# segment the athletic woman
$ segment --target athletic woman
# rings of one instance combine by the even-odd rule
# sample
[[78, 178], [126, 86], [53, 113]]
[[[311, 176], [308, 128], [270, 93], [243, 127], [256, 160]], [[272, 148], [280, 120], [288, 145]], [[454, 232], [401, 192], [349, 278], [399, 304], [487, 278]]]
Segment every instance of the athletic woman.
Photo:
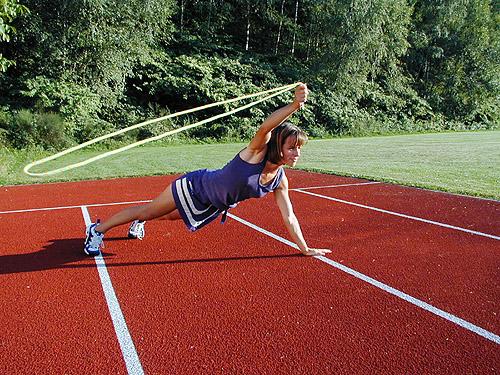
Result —
[[275, 111], [264, 121], [247, 147], [242, 150], [223, 169], [213, 170], [197, 170], [180, 177], [171, 184], [156, 198], [147, 204], [124, 209], [102, 223], [98, 221], [89, 225], [86, 230], [85, 253], [91, 256], [99, 255], [105, 233], [113, 227], [132, 222], [129, 231], [129, 237], [143, 239], [145, 221], [160, 218], [170, 220], [182, 219], [188, 228], [193, 231], [201, 228], [221, 215], [224, 222], [228, 209], [235, 207], [238, 202], [251, 198], [259, 198], [272, 191], [286, 227], [302, 253], [306, 255], [323, 255], [331, 251], [326, 249], [316, 249], [308, 247], [292, 207], [288, 192], [288, 181], [282, 166], [294, 167], [300, 156], [302, 146], [307, 140], [306, 135], [297, 127], [286, 121], [291, 115], [302, 107], [307, 100], [308, 90], [306, 84], [301, 84], [296, 88], [293, 102]]

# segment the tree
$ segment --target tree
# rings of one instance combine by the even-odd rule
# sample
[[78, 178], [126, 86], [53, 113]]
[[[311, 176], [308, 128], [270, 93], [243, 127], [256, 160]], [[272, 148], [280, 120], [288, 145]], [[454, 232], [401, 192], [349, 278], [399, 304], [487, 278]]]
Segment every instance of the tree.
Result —
[[[10, 42], [10, 35], [16, 32], [16, 30], [11, 24], [12, 22], [17, 16], [28, 13], [28, 9], [23, 5], [19, 4], [17, 0], [0, 0], [0, 42]], [[5, 58], [0, 52], [0, 72], [5, 72], [9, 66], [14, 65], [15, 61]]]
[[15, 108], [24, 107], [34, 108], [36, 112], [60, 112], [68, 123], [66, 130], [67, 134], [78, 139], [84, 139], [94, 132], [100, 133], [112, 130], [116, 126], [120, 127], [135, 119], [137, 112], [131, 111], [127, 96], [127, 81], [139, 74], [143, 66], [161, 60], [164, 55], [162, 50], [173, 35], [173, 26], [170, 18], [175, 6], [174, 0], [25, 0], [31, 12], [30, 17], [19, 18], [16, 22], [19, 31], [5, 49], [7, 58], [17, 61], [17, 66], [0, 79], [0, 96], [2, 102]]
[[434, 108], [452, 118], [471, 121], [499, 121], [499, 80], [500, 64], [498, 51], [500, 46], [499, 19], [494, 17], [492, 6], [489, 0], [442, 0], [434, 2], [414, 1], [415, 12], [410, 39], [412, 46], [406, 58], [408, 69], [415, 78], [422, 95], [427, 98]]
[[281, 0], [280, 12], [279, 25], [276, 40], [275, 51], [275, 55], [279, 54], [278, 53], [278, 50], [281, 38], [281, 35], [283, 24], [284, 7], [285, 3], [286, 0]]
[[354, 96], [359, 96], [363, 86], [366, 82], [384, 83], [401, 75], [400, 64], [400, 59], [406, 52], [409, 45], [407, 39], [412, 8], [403, 0], [329, 0], [316, 2], [312, 10], [316, 21], [316, 28], [314, 32], [318, 35], [313, 53], [313, 59], [316, 71], [319, 77], [337, 90], [349, 92]]
[[73, 1], [55, 0], [47, 0], [42, 2], [35, 0], [26, 0], [32, 12], [30, 19], [24, 21], [23, 28], [11, 51], [13, 55], [22, 56], [25, 65], [23, 68], [48, 77], [69, 79], [82, 84], [96, 87], [105, 86], [117, 91], [123, 90], [125, 80], [136, 64], [148, 59], [157, 47], [169, 40], [173, 30], [170, 18], [174, 7], [173, 0], [77, 0]]

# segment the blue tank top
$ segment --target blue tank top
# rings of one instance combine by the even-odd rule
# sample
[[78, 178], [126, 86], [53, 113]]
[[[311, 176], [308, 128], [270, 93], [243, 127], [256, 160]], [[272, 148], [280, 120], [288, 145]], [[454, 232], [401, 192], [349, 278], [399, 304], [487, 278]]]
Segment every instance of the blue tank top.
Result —
[[221, 169], [213, 170], [204, 170], [200, 171], [197, 179], [199, 183], [195, 183], [193, 187], [201, 200], [214, 206], [222, 210], [226, 210], [237, 203], [246, 199], [253, 198], [259, 198], [276, 189], [280, 184], [284, 175], [284, 171], [282, 167], [278, 169], [276, 175], [272, 181], [265, 185], [260, 185], [260, 176], [266, 164], [266, 159], [259, 163], [255, 164], [250, 163], [243, 160], [238, 153], [232, 160]]

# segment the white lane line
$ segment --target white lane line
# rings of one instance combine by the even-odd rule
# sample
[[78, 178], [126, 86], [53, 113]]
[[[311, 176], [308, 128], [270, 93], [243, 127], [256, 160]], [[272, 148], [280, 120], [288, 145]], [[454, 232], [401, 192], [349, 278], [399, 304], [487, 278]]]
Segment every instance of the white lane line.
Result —
[[[0, 211], [0, 214], [7, 214], [18, 213], [31, 212], [42, 211], [59, 210], [68, 209], [81, 208], [83, 205], [72, 205], [70, 206], [47, 207], [43, 208], [25, 209], [5, 211]], [[152, 201], [150, 200], [141, 200], [137, 201], [130, 201], [110, 203], [106, 203], [86, 204], [83, 206], [88, 207], [98, 207], [105, 206], [124, 205], [142, 203], [147, 203]]]
[[[305, 194], [307, 194], [325, 199], [342, 203], [376, 211], [422, 222], [460, 231], [465, 232], [498, 240], [500, 240], [499, 236], [455, 226], [439, 222], [403, 214], [374, 207], [330, 197], [323, 195], [305, 191], [301, 188], [291, 189], [290, 190]], [[0, 211], [0, 214], [8, 214], [29, 212], [44, 211], [78, 208], [82, 207], [82, 205], [76, 205], [72, 206], [67, 206], [51, 207], [30, 209], [26, 209], [6, 211]], [[96, 207], [120, 205], [138, 204], [151, 202], [151, 200], [140, 200], [136, 201], [130, 201], [107, 203], [85, 204], [86, 207]], [[317, 189], [321, 187], [313, 187]], [[333, 186], [339, 186], [338, 184]]]
[[[315, 256], [313, 257], [329, 265], [349, 274], [370, 284], [386, 292], [404, 300], [416, 306], [458, 325], [495, 343], [500, 345], [500, 336], [460, 318], [452, 314], [431, 305], [423, 301], [413, 297], [388, 285], [374, 279], [361, 273], [323, 256]], [[228, 216], [241, 223], [270, 237], [298, 250], [298, 246], [294, 243], [279, 236], [232, 214], [228, 213]]]
[[397, 187], [401, 187], [411, 189], [415, 189], [426, 192], [430, 192], [448, 195], [455, 197], [460, 197], [468, 199], [486, 201], [498, 203], [500, 202], [499, 200], [492, 198], [487, 198], [457, 193], [455, 193], [427, 188], [413, 186], [407, 185], [399, 185], [395, 182], [379, 181], [372, 181], [370, 182], [363, 183], [341, 184], [324, 186], [310, 187], [289, 189], [292, 190], [308, 190], [315, 189], [332, 188], [348, 186], [370, 185], [373, 184], [386, 184]]
[[[25, 209], [14, 210], [4, 211], [0, 211], [0, 214], [4, 214], [21, 213], [27, 212], [46, 211], [55, 210], [70, 209], [79, 208], [83, 205], [75, 205], [52, 207]], [[295, 189], [290, 189], [293, 190], [317, 189], [338, 187], [353, 186], [364, 185], [379, 184], [383, 182], [365, 182], [367, 183], [362, 183], [344, 184], [336, 185], [320, 186], [299, 188]], [[98, 207], [102, 206], [125, 205], [132, 204], [147, 203], [152, 201], [150, 200], [140, 200], [136, 201], [128, 201], [112, 203], [103, 203], [89, 204], [85, 204], [86, 207]]]
[[332, 185], [320, 186], [306, 187], [290, 189], [291, 190], [309, 190], [316, 189], [335, 188], [344, 187], [355, 186], [372, 185], [376, 184], [380, 184], [383, 182], [373, 181], [372, 182], [356, 183], [342, 184]]
[[455, 226], [439, 222], [421, 218], [400, 213], [382, 209], [348, 201], [306, 191], [298, 190], [294, 190], [297, 192], [333, 201], [367, 209], [383, 213], [401, 217], [443, 227], [481, 236], [491, 238], [496, 240], [500, 240], [499, 236]]
[[[129, 375], [142, 375], [144, 372], [122, 312], [115, 292], [103, 257], [100, 255], [94, 258], [98, 271], [108, 307], [113, 324], [119, 343], [126, 366]], [[90, 216], [86, 206], [81, 206], [81, 210], [83, 215], [86, 226], [88, 226], [91, 222]]]

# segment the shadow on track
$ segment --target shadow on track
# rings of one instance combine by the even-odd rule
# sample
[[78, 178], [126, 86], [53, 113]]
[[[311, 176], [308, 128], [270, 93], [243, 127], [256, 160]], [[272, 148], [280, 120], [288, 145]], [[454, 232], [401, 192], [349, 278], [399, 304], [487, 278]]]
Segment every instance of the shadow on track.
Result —
[[[83, 254], [83, 238], [73, 238], [69, 239], [60, 239], [52, 240], [39, 251], [28, 253], [8, 255], [0, 255], [0, 275], [5, 274], [12, 274], [26, 272], [31, 272], [54, 269], [73, 269], [81, 268], [96, 267], [92, 257], [89, 257]], [[149, 265], [163, 265], [218, 262], [237, 261], [283, 258], [289, 258], [304, 257], [299, 253], [291, 254], [266, 255], [252, 256], [242, 256], [222, 258], [215, 258], [171, 259], [163, 261], [127, 262], [112, 262], [106, 264], [107, 267], [119, 267]], [[112, 238], [106, 238], [106, 242], [115, 241], [127, 240], [127, 237], [116, 237]], [[114, 257], [116, 254], [102, 252], [104, 259]]]

